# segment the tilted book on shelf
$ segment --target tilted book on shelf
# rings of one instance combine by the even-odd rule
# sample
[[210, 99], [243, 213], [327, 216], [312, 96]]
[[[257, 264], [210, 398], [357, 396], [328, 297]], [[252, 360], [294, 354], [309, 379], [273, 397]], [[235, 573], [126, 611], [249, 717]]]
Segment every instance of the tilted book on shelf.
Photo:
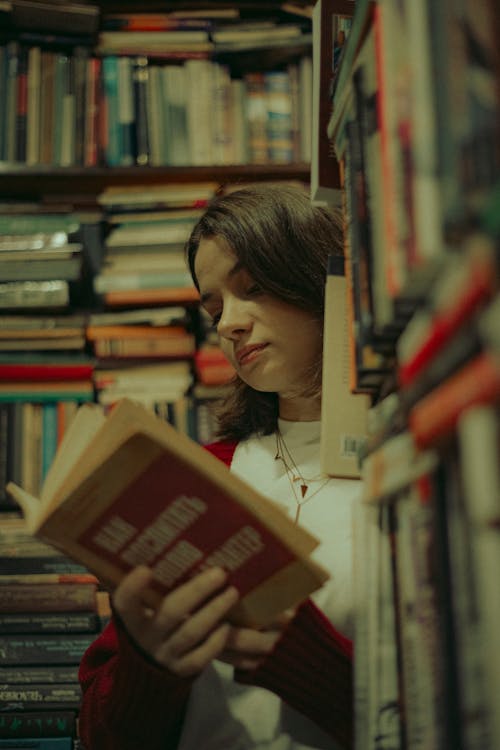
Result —
[[370, 403], [368, 395], [352, 393], [350, 387], [349, 329], [347, 311], [347, 291], [343, 257], [331, 255], [329, 259], [325, 296], [324, 350], [323, 363], [323, 382], [328, 384], [322, 399], [322, 408], [320, 456], [322, 468], [329, 475], [357, 479], [360, 475], [358, 453], [367, 436], [367, 414]]
[[328, 579], [329, 573], [309, 558], [318, 542], [311, 534], [294, 524], [280, 506], [257, 493], [206, 450], [139, 405], [124, 398], [106, 418], [98, 406], [88, 404], [79, 410], [59, 447], [38, 499], [11, 483], [7, 487], [24, 512], [30, 531], [82, 563], [112, 590], [128, 571], [139, 564], [147, 564], [153, 571], [153, 580], [143, 600], [155, 607], [167, 591], [209, 566], [223, 566], [229, 573], [229, 582], [238, 588], [241, 598], [230, 614], [233, 622], [262, 625], [271, 621], [280, 612], [299, 603]]

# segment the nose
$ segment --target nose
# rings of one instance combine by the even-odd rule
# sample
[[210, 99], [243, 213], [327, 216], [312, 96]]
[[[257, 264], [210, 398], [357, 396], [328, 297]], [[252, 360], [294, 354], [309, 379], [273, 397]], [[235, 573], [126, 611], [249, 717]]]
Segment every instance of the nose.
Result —
[[231, 296], [231, 298], [224, 300], [223, 309], [217, 327], [217, 332], [220, 337], [232, 340], [236, 340], [244, 333], [251, 329], [252, 321], [248, 308], [244, 301]]

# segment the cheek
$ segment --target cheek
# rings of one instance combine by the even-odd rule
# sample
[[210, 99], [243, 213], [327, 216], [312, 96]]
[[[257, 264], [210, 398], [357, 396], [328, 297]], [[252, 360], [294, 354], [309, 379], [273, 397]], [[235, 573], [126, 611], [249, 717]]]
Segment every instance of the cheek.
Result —
[[233, 353], [233, 347], [231, 343], [222, 338], [219, 338], [219, 344], [220, 348], [225, 356], [234, 367], [235, 363], [232, 355]]

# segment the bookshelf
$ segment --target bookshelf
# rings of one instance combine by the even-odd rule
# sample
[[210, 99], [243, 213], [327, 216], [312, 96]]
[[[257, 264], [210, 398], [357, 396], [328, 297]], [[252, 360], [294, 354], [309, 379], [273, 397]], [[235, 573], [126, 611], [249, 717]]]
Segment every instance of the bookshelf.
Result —
[[[158, 14], [184, 10], [221, 12], [214, 24], [234, 27], [259, 20], [295, 28], [295, 38], [279, 44], [257, 42], [238, 48], [215, 48], [200, 57], [177, 52], [167, 58], [136, 49], [129, 59], [146, 58], [157, 82], [166, 66], [181, 68], [192, 58], [236, 79], [239, 97], [243, 97], [245, 74], [290, 73], [295, 104], [290, 105], [290, 92], [278, 92], [276, 100], [288, 118], [296, 105], [299, 64], [311, 57], [311, 2], [297, 1], [291, 14], [277, 2], [130, 2], [68, 3], [44, 3], [44, 13], [37, 14], [36, 0], [13, 0], [0, 9], [0, 93], [5, 96], [0, 107], [0, 245], [6, 258], [8, 237], [24, 237], [24, 267], [29, 266], [36, 249], [26, 235], [65, 233], [65, 253], [81, 263], [78, 279], [45, 279], [36, 287], [30, 278], [18, 278], [22, 291], [0, 289], [0, 512], [0, 556], [22, 580], [12, 584], [20, 599], [32, 574], [56, 576], [85, 575], [85, 570], [69, 571], [69, 560], [27, 534], [17, 510], [3, 491], [7, 479], [17, 480], [36, 494], [79, 403], [98, 399], [106, 408], [124, 394], [142, 401], [179, 428], [202, 442], [210, 442], [214, 427], [210, 403], [223, 394], [223, 381], [232, 375], [208, 337], [191, 284], [173, 290], [152, 288], [150, 297], [139, 294], [142, 281], [129, 283], [127, 300], [112, 305], [95, 282], [105, 283], [112, 252], [110, 238], [129, 220], [138, 222], [140, 210], [152, 222], [180, 220], [185, 229], [211, 195], [237, 184], [259, 181], [310, 183], [310, 144], [300, 136], [296, 119], [286, 126], [284, 149], [267, 158], [250, 159], [246, 141], [237, 158], [214, 156], [192, 158], [191, 152], [177, 164], [171, 154], [158, 156], [159, 126], [147, 132], [157, 150], [139, 165], [139, 143], [124, 159], [109, 123], [115, 106], [96, 73], [106, 56], [95, 54], [106, 19], [117, 13]], [[77, 670], [82, 653], [109, 619], [109, 597], [94, 580], [82, 583], [89, 597], [78, 611], [60, 589], [52, 588], [58, 611], [46, 600], [46, 611], [16, 616], [0, 610], [1, 651], [11, 654], [3, 675], [4, 699], [17, 695], [16, 705], [3, 704], [1, 738], [28, 737], [36, 730], [49, 744], [57, 726], [59, 746], [76, 749], [79, 693]], [[172, 327], [191, 349], [178, 356], [103, 357], [98, 352], [134, 351], [136, 340], [129, 337], [142, 326], [152, 335]], [[133, 218], [131, 208], [116, 212], [100, 198], [119, 188], [156, 196], [158, 190], [197, 191], [201, 194], [173, 207], [163, 196], [161, 205], [142, 204]], [[149, 255], [154, 267], [163, 251], [174, 265], [179, 261], [180, 241], [170, 245], [145, 245], [131, 263], [140, 268]], [[199, 96], [191, 132], [199, 141], [211, 122], [210, 98]], [[56, 101], [50, 78], [60, 65], [62, 98]], [[125, 116], [123, 132], [130, 134], [130, 98], [135, 89], [125, 90]], [[104, 339], [105, 328], [128, 328], [125, 340]], [[303, 64], [302, 82], [311, 97], [310, 65]], [[35, 644], [37, 663], [32, 653], [21, 651], [25, 642]], [[44, 712], [35, 712], [32, 696], [44, 701]], [[145, 106], [159, 107], [151, 92], [146, 94]], [[308, 97], [300, 121], [309, 125]], [[130, 260], [129, 249], [121, 247], [121, 262]]]
[[[13, 416], [29, 398], [53, 402], [59, 388], [48, 380], [73, 364], [73, 374], [94, 368], [79, 392], [85, 398], [99, 398], [103, 380], [99, 372], [140, 365], [139, 356], [130, 362], [116, 357], [109, 363], [96, 355], [96, 351], [134, 350], [132, 343], [103, 343], [89, 337], [90, 323], [98, 315], [128, 316], [143, 311], [142, 320], [123, 325], [150, 325], [163, 308], [184, 308], [182, 323], [199, 348], [205, 339], [205, 328], [197, 307], [194, 291], [183, 277], [180, 287], [151, 288], [149, 296], [134, 287], [105, 294], [101, 291], [110, 280], [100, 278], [112, 260], [107, 238], [127, 219], [131, 209], [112, 219], [112, 208], [99, 199], [119, 187], [157, 196], [162, 187], [183, 191], [200, 184], [201, 204], [217, 191], [253, 181], [292, 181], [307, 185], [310, 178], [310, 135], [300, 133], [301, 124], [310, 127], [312, 3], [300, 1], [288, 10], [276, 2], [88, 3], [66, 4], [63, 15], [56, 1], [39, 14], [35, 0], [18, 0], [0, 10], [2, 29], [0, 40], [0, 83], [8, 104], [0, 112], [0, 237], [21, 231], [8, 221], [9, 215], [73, 217], [79, 226], [68, 235], [73, 265], [80, 263], [80, 277], [50, 282], [48, 266], [34, 287], [26, 269], [12, 283], [27, 286], [25, 292], [6, 288], [0, 313], [13, 341], [16, 332], [24, 341], [12, 353], [3, 341], [0, 369], [22, 364], [19, 377], [30, 378], [25, 397], [6, 373], [1, 384], [1, 424], [13, 448], [2, 457], [3, 472], [8, 474], [21, 460], [13, 457], [23, 443], [23, 419]], [[167, 47], [147, 47], [154, 33], [165, 29], [126, 31], [129, 40], [144, 39], [126, 55], [113, 49], [113, 34], [122, 33], [123, 15], [138, 14], [157, 23], [158, 15], [186, 11], [197, 14], [189, 21], [194, 41], [191, 47], [180, 20], [171, 40], [161, 37]], [[265, 137], [263, 158], [251, 152], [247, 74], [258, 76], [260, 117], [266, 100], [280, 109], [272, 132], [260, 121], [258, 138]], [[166, 154], [164, 144], [175, 136], [180, 145], [178, 127], [162, 116], [167, 105], [168, 74], [174, 69], [185, 81], [182, 150], [191, 138], [188, 151]], [[26, 326], [60, 326], [74, 313], [79, 315], [79, 338], [86, 338], [80, 351], [74, 336], [71, 350], [59, 344], [59, 357], [53, 338], [45, 359], [44, 345], [20, 329], [24, 317]], [[197, 413], [205, 410], [209, 388], [202, 381], [190, 407], [180, 406], [183, 429], [196, 430]], [[244, 125], [237, 153], [215, 145], [217, 129], [237, 130], [232, 117]], [[217, 108], [197, 79], [208, 75], [215, 89], [216, 77], [232, 112]], [[39, 456], [43, 419], [37, 406], [36, 425], [30, 432], [34, 446], [37, 483], [44, 463]], [[147, 254], [158, 271], [159, 244], [137, 253], [137, 267], [146, 262]], [[194, 384], [198, 367], [192, 354], [184, 355]], [[287, 87], [272, 94], [261, 88], [275, 79]], [[178, 268], [180, 242], [170, 246], [171, 263]], [[206, 115], [213, 106], [215, 127], [212, 142], [205, 142], [213, 117]], [[121, 248], [120, 261], [130, 270], [129, 248]], [[192, 208], [176, 206], [186, 213], [182, 221], [196, 220]], [[138, 209], [151, 217], [153, 209], [144, 198]], [[64, 404], [78, 397], [68, 384]], [[136, 68], [148, 78], [144, 87], [135, 77]], [[145, 359], [143, 365], [162, 365], [159, 357]], [[164, 203], [156, 205], [156, 212], [174, 210]], [[172, 417], [172, 408], [163, 403], [160, 411]], [[129, 286], [146, 284], [145, 279], [128, 280]], [[141, 149], [140, 138], [146, 137], [146, 156]], [[172, 383], [180, 378], [172, 369]], [[31, 231], [44, 231], [41, 223]], [[15, 420], [22, 426], [14, 431]], [[111, 78], [118, 71], [122, 78]]]
[[499, 166], [500, 62], [495, 33], [499, 18], [494, 2], [405, 2], [359, 0], [334, 84], [327, 135], [339, 163], [346, 231], [346, 268], [350, 322], [350, 390], [369, 401], [367, 438], [359, 454], [364, 489], [355, 523], [355, 750], [389, 747], [393, 750], [498, 748], [500, 741], [498, 590], [493, 584], [500, 559], [500, 423]]

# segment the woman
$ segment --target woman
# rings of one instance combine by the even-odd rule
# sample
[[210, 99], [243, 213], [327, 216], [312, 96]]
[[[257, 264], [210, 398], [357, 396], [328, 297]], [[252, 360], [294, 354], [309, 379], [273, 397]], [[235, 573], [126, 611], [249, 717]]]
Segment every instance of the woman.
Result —
[[322, 335], [326, 265], [329, 252], [342, 253], [342, 236], [338, 219], [322, 208], [312, 206], [302, 190], [268, 185], [241, 189], [214, 201], [194, 228], [187, 246], [188, 261], [204, 307], [216, 326], [221, 347], [237, 372], [233, 393], [220, 417], [220, 442], [206, 447], [258, 490], [275, 500], [322, 541], [314, 555], [330, 571], [333, 578], [296, 612], [285, 613], [270, 627], [260, 631], [230, 626], [224, 618], [239, 596], [220, 568], [206, 571], [170, 593], [153, 613], [141, 603], [141, 592], [151, 574], [144, 566], [133, 570], [113, 593], [114, 619], [83, 657], [80, 673], [83, 695], [80, 719], [81, 734], [88, 750], [168, 749], [189, 750], [307, 750], [321, 748], [345, 748], [351, 745], [352, 704], [351, 627], [351, 510], [359, 483], [325, 477], [319, 467]]

